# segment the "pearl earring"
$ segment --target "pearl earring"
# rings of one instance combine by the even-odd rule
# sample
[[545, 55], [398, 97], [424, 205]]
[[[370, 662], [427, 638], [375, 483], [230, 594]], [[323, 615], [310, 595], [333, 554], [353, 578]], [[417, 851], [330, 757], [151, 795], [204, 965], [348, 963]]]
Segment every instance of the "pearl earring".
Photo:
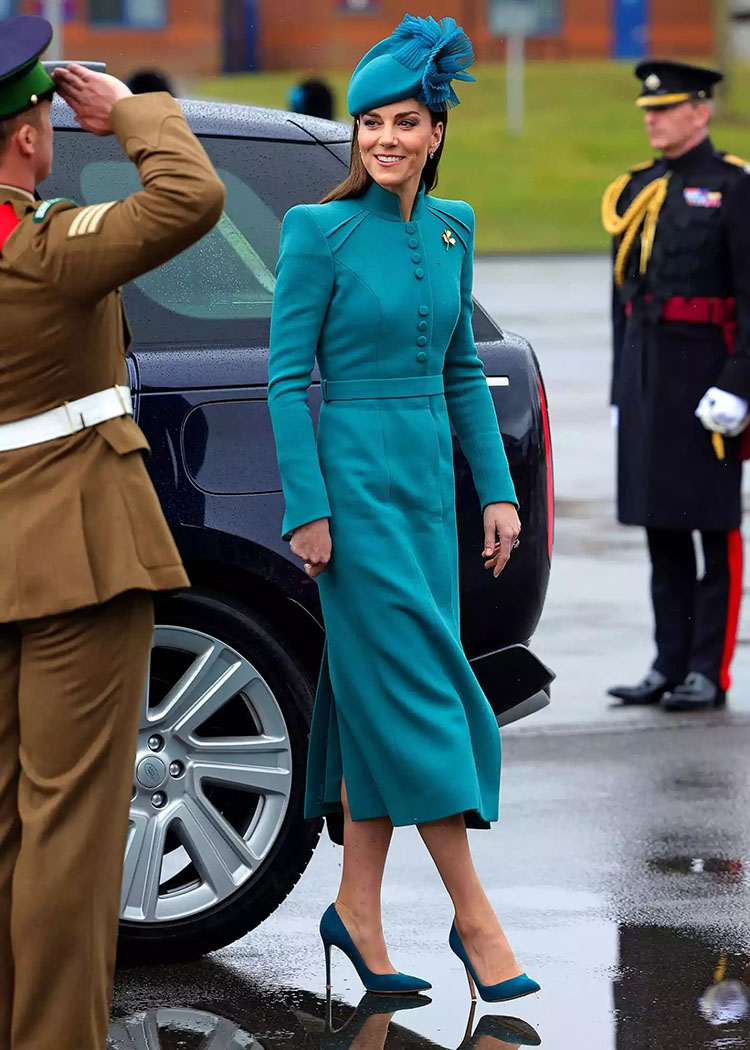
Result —
[[429, 156], [430, 160], [433, 160], [435, 155], [435, 153], [434, 152], [430, 152]]

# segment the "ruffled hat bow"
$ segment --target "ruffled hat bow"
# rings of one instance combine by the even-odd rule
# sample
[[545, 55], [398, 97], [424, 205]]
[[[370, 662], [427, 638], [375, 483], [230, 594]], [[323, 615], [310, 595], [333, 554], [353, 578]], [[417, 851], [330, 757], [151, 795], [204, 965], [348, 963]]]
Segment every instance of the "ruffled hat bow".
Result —
[[474, 61], [472, 45], [468, 36], [451, 16], [439, 20], [406, 15], [394, 32], [367, 52], [356, 68], [350, 82], [347, 103], [350, 114], [356, 116], [382, 105], [413, 97], [433, 111], [443, 111], [460, 103], [453, 86], [455, 80], [470, 82], [475, 79], [465, 71]]

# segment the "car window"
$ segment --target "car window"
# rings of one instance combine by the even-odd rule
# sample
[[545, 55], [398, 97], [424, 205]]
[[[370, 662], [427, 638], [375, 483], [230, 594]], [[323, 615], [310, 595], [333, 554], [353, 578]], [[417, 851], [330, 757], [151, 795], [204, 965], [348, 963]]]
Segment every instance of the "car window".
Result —
[[[344, 176], [346, 168], [328, 151], [319, 145], [239, 139], [207, 138], [202, 140], [227, 188], [227, 206], [218, 226], [199, 242], [168, 263], [133, 281], [125, 290], [126, 305], [137, 344], [182, 345], [235, 343], [241, 345], [267, 345], [278, 254], [281, 220], [288, 209], [297, 203], [317, 201]], [[55, 172], [42, 187], [45, 197], [69, 196], [85, 204], [121, 198], [140, 188], [136, 169], [112, 139], [98, 139], [81, 133], [60, 131], [56, 136]]]
[[[206, 237], [166, 264], [136, 279], [135, 284], [157, 307], [174, 311], [189, 318], [224, 320], [269, 316], [275, 284], [274, 269], [279, 237], [279, 219], [263, 200], [239, 177], [220, 167], [216, 171], [227, 189], [227, 206], [218, 224]], [[86, 203], [99, 200], [104, 185], [112, 199], [125, 197], [137, 191], [140, 186], [135, 166], [119, 161], [102, 161], [89, 163], [81, 172], [81, 196]]]

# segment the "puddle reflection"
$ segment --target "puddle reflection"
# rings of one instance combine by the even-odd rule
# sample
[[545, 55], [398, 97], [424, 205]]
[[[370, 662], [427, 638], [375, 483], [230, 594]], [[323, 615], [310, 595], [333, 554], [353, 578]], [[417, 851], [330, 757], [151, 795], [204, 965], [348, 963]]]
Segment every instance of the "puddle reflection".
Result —
[[698, 875], [709, 875], [714, 876], [728, 883], [742, 884], [745, 879], [745, 869], [741, 860], [727, 857], [703, 857], [676, 856], [672, 857], [659, 857], [649, 860], [648, 864], [651, 869], [663, 874]]
[[[345, 1007], [328, 1003], [323, 1016], [307, 1014], [304, 1009], [289, 1010], [296, 1023], [290, 1027], [302, 1027], [302, 1041], [299, 1031], [293, 1036], [283, 1032], [274, 1032], [257, 1036], [232, 1020], [207, 1011], [185, 1008], [155, 1008], [117, 1019], [110, 1026], [108, 1050], [283, 1050], [300, 1050], [304, 1047], [317, 1050], [449, 1050], [401, 1026], [394, 1019], [404, 1020], [410, 1011], [428, 1006], [432, 1000], [426, 997], [390, 998], [367, 994], [347, 1017]], [[517, 1017], [484, 1015], [475, 1023], [475, 1007], [471, 1008], [463, 1040], [455, 1050], [520, 1050], [521, 1046], [541, 1046], [541, 1039], [532, 1026]]]
[[689, 1046], [699, 1050], [719, 1048], [747, 1047], [750, 1043], [750, 956], [740, 951], [725, 951], [711, 947], [699, 934], [648, 926], [628, 926], [620, 929], [620, 974], [614, 985], [616, 1050], [638, 1050], [653, 1045], [668, 1050]]
[[188, 1009], [158, 1008], [137, 1013], [127, 1018], [114, 1021], [110, 1026], [108, 1046], [112, 1050], [264, 1050], [253, 1036], [228, 1019], [204, 1011]]
[[[509, 1050], [542, 1045], [548, 1050], [746, 1050], [750, 1045], [750, 955], [746, 929], [734, 925], [708, 930], [622, 922], [613, 928], [614, 941], [603, 958], [595, 942], [582, 935], [580, 924], [568, 930], [561, 950], [540, 967], [544, 992], [521, 1003], [504, 1004], [508, 1012], [515, 1007], [525, 1017], [500, 1016], [503, 1005], [480, 1004], [470, 1011], [463, 987], [457, 998], [455, 972], [436, 973], [431, 997], [363, 997], [355, 1008], [337, 997], [330, 1003], [314, 992], [270, 983], [258, 984], [252, 974], [258, 955], [245, 971], [210, 960], [152, 970], [127, 971], [119, 976], [114, 1020], [110, 1032], [109, 1050]], [[593, 946], [593, 954], [582, 951], [584, 966], [569, 949], [571, 944]], [[549, 948], [554, 940], [549, 928], [542, 938]]]

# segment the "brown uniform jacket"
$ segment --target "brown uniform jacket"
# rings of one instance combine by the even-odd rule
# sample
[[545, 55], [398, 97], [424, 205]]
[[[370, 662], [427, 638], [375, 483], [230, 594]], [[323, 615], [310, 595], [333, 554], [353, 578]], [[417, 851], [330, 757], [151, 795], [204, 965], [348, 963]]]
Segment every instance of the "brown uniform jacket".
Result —
[[[143, 189], [122, 201], [82, 209], [68, 201], [53, 205], [40, 223], [33, 220], [37, 205], [24, 192], [0, 188], [0, 203], [11, 203], [20, 221], [0, 251], [0, 424], [25, 418], [117, 384], [127, 385], [125, 355], [130, 338], [119, 292], [120, 285], [165, 262], [209, 231], [221, 216], [225, 191], [201, 145], [190, 131], [179, 106], [168, 94], [152, 94], [123, 99], [113, 108], [113, 127], [123, 147], [137, 166]], [[143, 461], [148, 442], [131, 417], [121, 417], [71, 436], [18, 450], [0, 451], [0, 623], [57, 614], [105, 601], [131, 588], [158, 590], [185, 586], [188, 581]]]

